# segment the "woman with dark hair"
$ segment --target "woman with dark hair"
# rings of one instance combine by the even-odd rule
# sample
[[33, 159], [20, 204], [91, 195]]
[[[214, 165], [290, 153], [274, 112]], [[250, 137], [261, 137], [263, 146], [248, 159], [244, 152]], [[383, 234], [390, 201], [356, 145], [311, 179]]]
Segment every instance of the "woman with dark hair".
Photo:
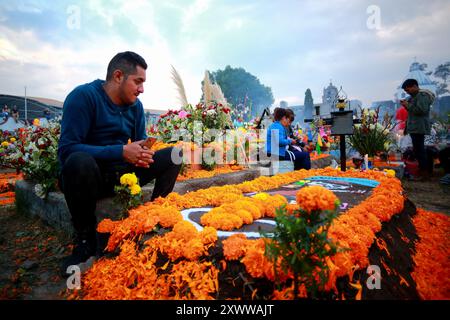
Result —
[[274, 123], [268, 127], [266, 145], [267, 154], [269, 157], [273, 155], [279, 157], [279, 160], [286, 160], [294, 162], [294, 170], [305, 169], [309, 170], [311, 167], [310, 157], [308, 152], [303, 152], [293, 149], [289, 151], [289, 146], [296, 144], [296, 140], [288, 137], [286, 129], [291, 124], [290, 117], [286, 109], [282, 108], [276, 108], [274, 111]]

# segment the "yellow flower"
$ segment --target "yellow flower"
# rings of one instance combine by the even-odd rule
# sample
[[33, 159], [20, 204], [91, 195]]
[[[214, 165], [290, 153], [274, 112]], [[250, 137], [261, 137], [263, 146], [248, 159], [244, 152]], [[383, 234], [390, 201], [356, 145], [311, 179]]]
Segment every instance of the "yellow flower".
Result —
[[16, 140], [13, 136], [11, 139], [10, 137], [10, 142], [12, 143], [16, 142]]
[[123, 175], [122, 175], [120, 179], [121, 186], [122, 185], [132, 187], [132, 186], [137, 184], [137, 178], [135, 174], [133, 173], [127, 173]]
[[33, 125], [36, 126], [40, 126], [40, 120], [37, 118], [33, 120]]
[[8, 147], [9, 145], [10, 144], [6, 141], [3, 141], [1, 144], [2, 147]]
[[254, 194], [254, 198], [259, 200], [263, 200], [264, 201], [268, 199], [269, 195], [270, 194], [264, 193], [259, 193], [255, 195]]
[[133, 185], [132, 185], [130, 189], [131, 195], [136, 195], [140, 193], [141, 191], [141, 187], [137, 184]]
[[396, 173], [394, 170], [390, 169], [386, 169], [383, 171], [385, 171], [387, 176], [390, 177], [395, 177]]
[[238, 130], [239, 131], [243, 133], [244, 134], [248, 133], [247, 132], [247, 130], [245, 128], [241, 127], [239, 127]]

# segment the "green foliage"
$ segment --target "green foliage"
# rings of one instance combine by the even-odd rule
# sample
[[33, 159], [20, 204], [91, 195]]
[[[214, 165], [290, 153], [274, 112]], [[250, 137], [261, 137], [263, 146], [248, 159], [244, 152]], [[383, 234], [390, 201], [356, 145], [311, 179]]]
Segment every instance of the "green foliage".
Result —
[[[266, 255], [270, 261], [274, 263], [274, 266], [278, 264], [284, 273], [291, 271], [294, 276], [294, 297], [297, 299], [300, 285], [304, 285], [310, 298], [316, 298], [318, 294], [322, 290], [328, 279], [329, 271], [326, 259], [341, 251], [335, 242], [328, 238], [328, 230], [333, 220], [337, 215], [337, 210], [331, 211], [313, 210], [310, 214], [301, 209], [293, 212], [293, 214], [288, 213], [285, 206], [276, 210], [276, 226], [273, 232], [272, 240], [266, 241]], [[268, 233], [263, 236], [269, 237]]]
[[219, 84], [228, 102], [236, 106], [244, 102], [247, 95], [248, 99], [247, 102], [252, 104], [252, 114], [255, 115], [259, 114], [262, 109], [273, 104], [274, 100], [271, 88], [263, 85], [259, 80], [259, 79], [242, 68], [233, 68], [228, 66], [223, 70], [218, 70], [212, 73], [215, 82]]
[[8, 167], [13, 167], [18, 171], [22, 171], [26, 179], [36, 182], [35, 191], [36, 195], [44, 199], [47, 197], [48, 193], [57, 189], [57, 184], [59, 168], [57, 154], [60, 131], [60, 124], [58, 119], [49, 122], [48, 126], [44, 127], [38, 126], [34, 126], [21, 129], [19, 131], [17, 140], [9, 146], [6, 154], [3, 160]]
[[436, 83], [437, 87], [437, 94], [440, 95], [445, 95], [443, 94], [450, 92], [447, 88], [447, 80], [450, 76], [450, 61], [447, 62], [436, 67], [436, 68], [433, 75], [437, 78], [443, 79], [443, 83]]
[[128, 210], [137, 207], [143, 203], [143, 197], [141, 188], [139, 185], [138, 180], [134, 173], [132, 174], [124, 174], [120, 179], [121, 184], [114, 187], [114, 189], [116, 196], [113, 201], [122, 208], [121, 212], [123, 217], [127, 214]]
[[143, 193], [141, 193], [134, 195], [131, 194], [129, 188], [125, 186], [115, 186], [114, 190], [116, 195], [116, 196], [113, 201], [118, 205], [120, 206], [121, 210], [122, 217], [126, 217], [125, 216], [129, 209], [135, 208], [143, 203], [142, 194]]

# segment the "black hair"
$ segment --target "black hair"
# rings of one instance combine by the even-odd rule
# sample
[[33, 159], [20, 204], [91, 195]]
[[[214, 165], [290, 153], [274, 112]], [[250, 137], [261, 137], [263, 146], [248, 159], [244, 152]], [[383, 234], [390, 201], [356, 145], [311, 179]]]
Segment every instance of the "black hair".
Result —
[[292, 109], [286, 109], [286, 115], [289, 119], [290, 121], [294, 121], [295, 117], [295, 114]]
[[274, 120], [276, 121], [280, 121], [283, 117], [287, 116], [287, 114], [286, 109], [279, 107], [278, 107], [274, 109]]
[[402, 85], [402, 89], [404, 89], [415, 86], [418, 86], [418, 83], [416, 79], [408, 79], [404, 81]]
[[108, 81], [112, 79], [115, 70], [120, 70], [124, 73], [125, 77], [132, 74], [136, 73], [137, 66], [142, 67], [145, 71], [147, 68], [147, 64], [143, 58], [139, 55], [133, 52], [127, 51], [126, 52], [122, 52], [115, 55], [109, 63], [107, 70], [107, 74], [106, 79]]

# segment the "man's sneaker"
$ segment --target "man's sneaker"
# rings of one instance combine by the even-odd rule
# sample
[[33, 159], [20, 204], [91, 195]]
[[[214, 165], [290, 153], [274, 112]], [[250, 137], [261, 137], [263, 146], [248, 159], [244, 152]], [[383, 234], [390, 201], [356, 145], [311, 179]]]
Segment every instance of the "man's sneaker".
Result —
[[68, 267], [74, 265], [78, 265], [87, 261], [91, 257], [96, 255], [96, 244], [91, 241], [85, 240], [78, 240], [73, 250], [71, 255], [64, 259], [61, 266], [61, 274], [63, 277], [67, 277], [71, 274], [67, 272]]
[[99, 258], [105, 255], [105, 249], [107, 246], [110, 236], [110, 234], [106, 233], [97, 233], [97, 250], [96, 254], [97, 258]]
[[440, 179], [440, 183], [447, 185], [450, 185], [450, 174], [446, 174], [445, 176]]

